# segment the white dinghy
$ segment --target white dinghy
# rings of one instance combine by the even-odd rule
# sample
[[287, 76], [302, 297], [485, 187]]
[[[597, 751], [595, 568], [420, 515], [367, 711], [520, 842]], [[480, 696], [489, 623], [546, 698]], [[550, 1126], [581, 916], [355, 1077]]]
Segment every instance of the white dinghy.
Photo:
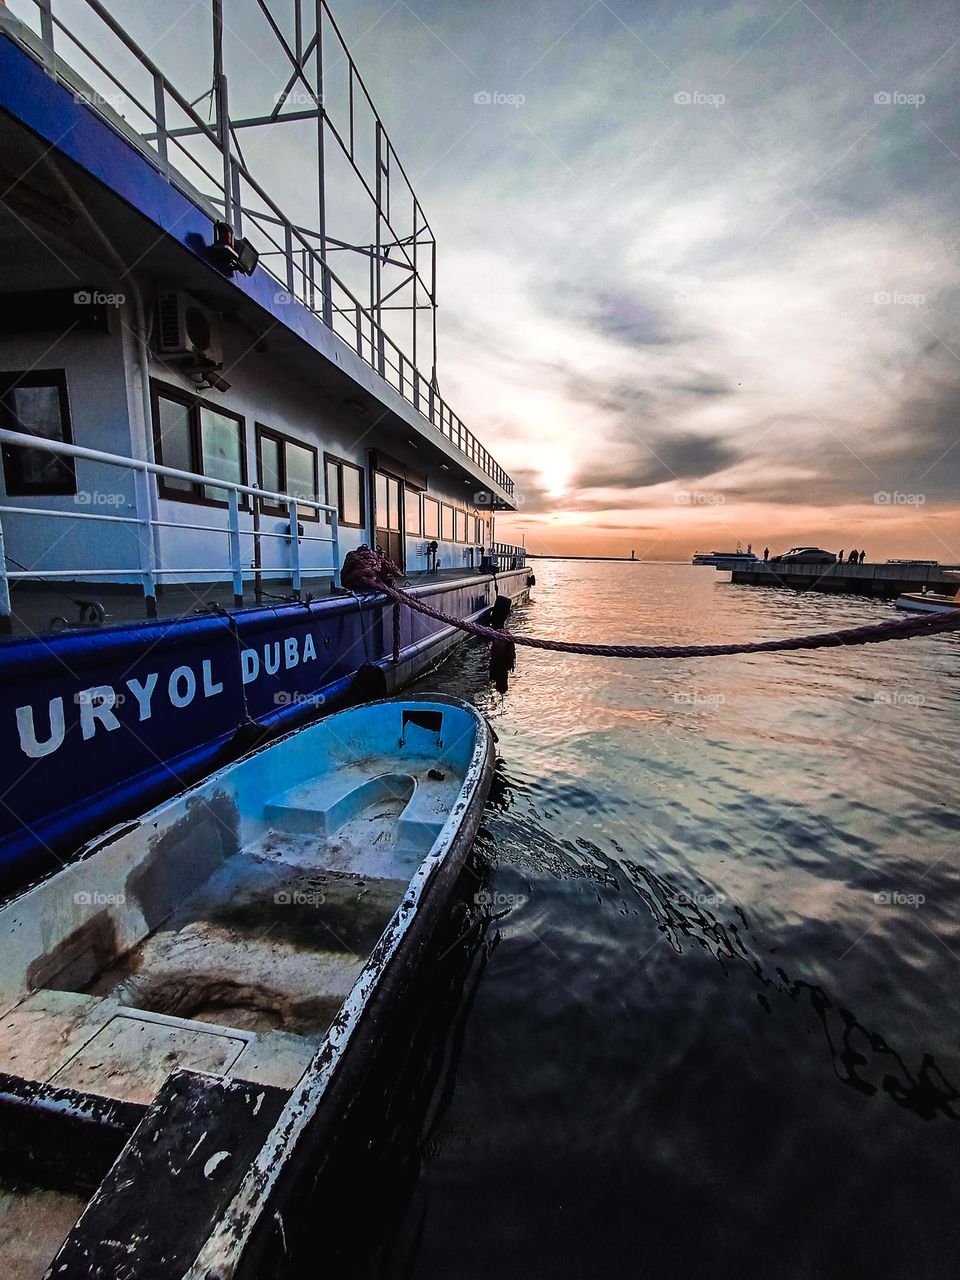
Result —
[[482, 715], [465, 703], [437, 698], [424, 701], [390, 700], [347, 710], [265, 746], [86, 848], [80, 859], [0, 908], [0, 1169], [9, 1221], [29, 1223], [36, 1270], [24, 1271], [23, 1241], [0, 1231], [0, 1262], [13, 1249], [3, 1273], [78, 1277], [219, 1277], [264, 1273], [256, 1248], [315, 1174], [326, 1144], [363, 1083], [386, 1025], [400, 1014], [474, 839], [494, 769], [492, 734]]
[[954, 610], [960, 607], [960, 598], [933, 592], [917, 592], [915, 593], [903, 593], [896, 599], [895, 604], [900, 610], [922, 613], [940, 613]]

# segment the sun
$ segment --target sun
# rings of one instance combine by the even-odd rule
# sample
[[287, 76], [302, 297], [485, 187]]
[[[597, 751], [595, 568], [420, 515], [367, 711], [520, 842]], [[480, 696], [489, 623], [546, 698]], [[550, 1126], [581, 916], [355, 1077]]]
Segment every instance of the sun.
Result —
[[556, 497], [563, 495], [569, 487], [572, 471], [572, 465], [568, 455], [560, 450], [549, 451], [541, 458], [540, 469], [540, 480], [547, 496]]

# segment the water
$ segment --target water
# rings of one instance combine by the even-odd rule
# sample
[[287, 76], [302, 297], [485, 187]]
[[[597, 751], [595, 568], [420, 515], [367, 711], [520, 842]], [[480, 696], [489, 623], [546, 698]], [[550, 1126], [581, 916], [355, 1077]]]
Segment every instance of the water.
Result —
[[[492, 946], [459, 1041], [450, 1094], [422, 1138], [420, 1174], [398, 1235], [376, 1267], [381, 1275], [489, 1280], [489, 1276], [932, 1277], [960, 1275], [960, 1231], [954, 1194], [960, 1160], [960, 983], [960, 865], [955, 804], [960, 738], [960, 638], [952, 636], [843, 651], [658, 662], [602, 660], [523, 650], [506, 698], [489, 690], [482, 646], [468, 646], [416, 687], [469, 697], [487, 713], [498, 735], [503, 771], [479, 846], [491, 865]], [[884, 620], [892, 608], [882, 602], [732, 586], [711, 570], [678, 565], [538, 563], [534, 602], [513, 614], [515, 630], [569, 639], [685, 643], [771, 638]]]

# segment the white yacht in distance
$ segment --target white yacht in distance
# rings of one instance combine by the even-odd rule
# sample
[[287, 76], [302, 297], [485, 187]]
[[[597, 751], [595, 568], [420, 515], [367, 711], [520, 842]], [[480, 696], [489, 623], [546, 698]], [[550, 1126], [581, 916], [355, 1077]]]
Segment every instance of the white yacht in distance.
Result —
[[731, 563], [742, 565], [749, 565], [759, 562], [757, 557], [752, 551], [752, 546], [748, 543], [747, 551], [742, 551], [738, 543], [736, 551], [729, 552], [719, 551], [712, 551], [708, 553], [699, 552], [694, 554], [691, 561], [693, 565], [718, 567]]

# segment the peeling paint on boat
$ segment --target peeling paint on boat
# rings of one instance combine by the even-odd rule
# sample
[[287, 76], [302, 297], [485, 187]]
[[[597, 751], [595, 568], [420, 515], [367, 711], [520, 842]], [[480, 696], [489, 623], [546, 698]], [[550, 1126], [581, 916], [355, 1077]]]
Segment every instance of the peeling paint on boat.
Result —
[[[270, 1135], [243, 1180], [237, 1195], [204, 1245], [184, 1280], [231, 1280], [241, 1262], [245, 1246], [262, 1217], [287, 1161], [317, 1116], [333, 1080], [357, 1032], [360, 1020], [391, 961], [398, 957], [401, 947], [425, 898], [431, 882], [463, 831], [463, 822], [479, 790], [484, 772], [491, 771], [492, 739], [488, 724], [474, 711], [478, 724], [477, 738], [463, 784], [442, 831], [411, 880], [408, 892], [382, 935], [298, 1086], [290, 1097]], [[473, 821], [479, 826], [479, 805]], [[468, 848], [476, 828], [469, 833]]]

